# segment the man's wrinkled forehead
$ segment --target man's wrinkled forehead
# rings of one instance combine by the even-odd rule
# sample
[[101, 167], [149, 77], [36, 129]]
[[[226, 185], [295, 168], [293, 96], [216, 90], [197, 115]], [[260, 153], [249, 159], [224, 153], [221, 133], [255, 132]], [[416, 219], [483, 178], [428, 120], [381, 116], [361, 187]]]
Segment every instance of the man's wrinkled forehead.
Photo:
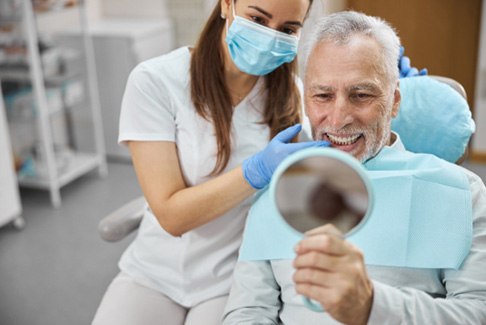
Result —
[[387, 88], [390, 80], [385, 72], [387, 71], [382, 59], [381, 53], [378, 47], [362, 44], [349, 47], [346, 45], [340, 45], [332, 43], [324, 43], [314, 48], [313, 52], [309, 58], [304, 82], [305, 89], [309, 91], [328, 91], [345, 90], [349, 92], [358, 91], [367, 91], [376, 92], [383, 88]]
[[[356, 92], [363, 91], [372, 92], [376, 92], [380, 90], [380, 86], [377, 82], [369, 81], [359, 81], [361, 82], [351, 83], [348, 85], [344, 85], [344, 90], [347, 92]], [[337, 86], [315, 83], [311, 82], [306, 89], [312, 92], [335, 92], [339, 90]]]

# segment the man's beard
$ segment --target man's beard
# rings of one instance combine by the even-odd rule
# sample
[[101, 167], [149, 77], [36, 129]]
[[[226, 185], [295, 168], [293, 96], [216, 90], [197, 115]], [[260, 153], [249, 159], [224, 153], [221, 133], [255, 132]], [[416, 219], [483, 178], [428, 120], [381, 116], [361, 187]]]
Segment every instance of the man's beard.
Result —
[[361, 134], [360, 139], [362, 138], [365, 142], [365, 147], [363, 153], [348, 152], [361, 162], [363, 163], [377, 155], [380, 150], [389, 143], [391, 128], [390, 118], [383, 117], [382, 121], [378, 121], [372, 127], [345, 127], [338, 130], [334, 130], [329, 128], [324, 128], [313, 130], [313, 137], [317, 140], [322, 140], [326, 133], [337, 134], [335, 135], [354, 134]]

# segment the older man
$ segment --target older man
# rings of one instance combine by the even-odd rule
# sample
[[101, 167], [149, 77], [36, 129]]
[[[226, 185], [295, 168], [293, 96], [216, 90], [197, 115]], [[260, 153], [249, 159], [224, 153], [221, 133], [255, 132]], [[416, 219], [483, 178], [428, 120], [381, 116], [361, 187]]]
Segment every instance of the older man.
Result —
[[[246, 229], [240, 259], [234, 272], [234, 281], [224, 318], [224, 324], [423, 324], [486, 324], [486, 203], [486, 189], [480, 178], [467, 170], [429, 155], [417, 155], [405, 151], [399, 136], [391, 131], [391, 119], [397, 115], [400, 101], [400, 92], [396, 64], [399, 53], [399, 39], [391, 27], [384, 21], [355, 12], [342, 12], [322, 18], [314, 27], [304, 83], [306, 111], [310, 121], [315, 139], [331, 141], [332, 147], [349, 153], [365, 164], [367, 168], [379, 168], [393, 160], [397, 171], [407, 167], [407, 173], [425, 175], [423, 181], [427, 186], [422, 195], [441, 195], [444, 201], [452, 199], [447, 187], [434, 183], [438, 179], [456, 178], [463, 205], [441, 210], [416, 197], [412, 203], [422, 203], [432, 215], [429, 220], [445, 220], [432, 226], [420, 218], [408, 231], [422, 230], [431, 227], [445, 243], [452, 239], [458, 248], [453, 253], [436, 248], [437, 242], [429, 243], [426, 236], [410, 238], [423, 247], [424, 252], [443, 252], [427, 255], [421, 260], [408, 259], [380, 258], [380, 252], [376, 253], [374, 262], [368, 263], [367, 257], [375, 253], [370, 249], [363, 251], [345, 238], [332, 225], [311, 230], [295, 247], [295, 258], [287, 259], [285, 254], [262, 258], [248, 258], [247, 247], [259, 247], [260, 243], [249, 245], [245, 241], [254, 240], [251, 227]], [[375, 232], [375, 249], [391, 252], [398, 246], [407, 248], [399, 239], [380, 243], [380, 234]], [[255, 204], [248, 221], [256, 220], [263, 224], [268, 216], [258, 203], [265, 200], [265, 192]], [[318, 302], [325, 312], [313, 312], [302, 303], [301, 294]], [[282, 242], [272, 239], [272, 229], [266, 229], [269, 240], [256, 235], [263, 245], [285, 246]], [[384, 222], [394, 214], [407, 219], [412, 212], [390, 210], [380, 216]], [[448, 227], [449, 222], [456, 228], [461, 228], [463, 239], [448, 237], [455, 229]], [[386, 193], [388, 198], [400, 198], [403, 192]], [[439, 254], [456, 256], [455, 263], [451, 263], [449, 257]], [[427, 173], [419, 173], [428, 166]]]

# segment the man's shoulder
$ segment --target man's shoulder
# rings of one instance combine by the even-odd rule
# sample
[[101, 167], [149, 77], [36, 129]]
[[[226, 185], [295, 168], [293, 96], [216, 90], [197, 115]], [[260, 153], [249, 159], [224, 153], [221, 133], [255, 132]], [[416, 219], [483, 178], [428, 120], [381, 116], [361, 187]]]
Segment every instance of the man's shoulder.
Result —
[[460, 169], [466, 176], [470, 184], [478, 184], [483, 183], [483, 181], [480, 176], [479, 176], [475, 173], [464, 166], [458, 165], [455, 166]]

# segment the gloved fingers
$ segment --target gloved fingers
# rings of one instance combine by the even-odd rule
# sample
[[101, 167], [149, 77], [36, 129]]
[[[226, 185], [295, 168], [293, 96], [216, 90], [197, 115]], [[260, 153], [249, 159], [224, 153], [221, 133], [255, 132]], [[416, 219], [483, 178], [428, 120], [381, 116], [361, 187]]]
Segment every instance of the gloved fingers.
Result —
[[420, 70], [419, 75], [422, 76], [428, 75], [428, 69], [426, 68], [424, 68]]
[[407, 73], [405, 77], [411, 77], [418, 76], [419, 74], [419, 72], [417, 68], [414, 67], [410, 69]]
[[428, 74], [428, 70], [425, 68], [419, 71], [417, 68], [411, 66], [411, 61], [409, 57], [403, 55], [405, 50], [403, 46], [400, 46], [399, 53], [399, 65], [398, 63], [400, 78], [418, 76], [423, 76]]
[[400, 75], [403, 76], [407, 76], [409, 71], [411, 68], [411, 62], [409, 57], [403, 56], [400, 60], [399, 68], [400, 70]]
[[306, 142], [292, 143], [287, 145], [289, 149], [289, 153], [290, 153], [303, 149], [313, 147], [329, 147], [331, 144], [327, 141], [310, 141]]
[[294, 125], [289, 127], [283, 130], [277, 134], [274, 138], [280, 142], [282, 142], [286, 143], [290, 141], [300, 132], [302, 128], [301, 124], [296, 124]]

